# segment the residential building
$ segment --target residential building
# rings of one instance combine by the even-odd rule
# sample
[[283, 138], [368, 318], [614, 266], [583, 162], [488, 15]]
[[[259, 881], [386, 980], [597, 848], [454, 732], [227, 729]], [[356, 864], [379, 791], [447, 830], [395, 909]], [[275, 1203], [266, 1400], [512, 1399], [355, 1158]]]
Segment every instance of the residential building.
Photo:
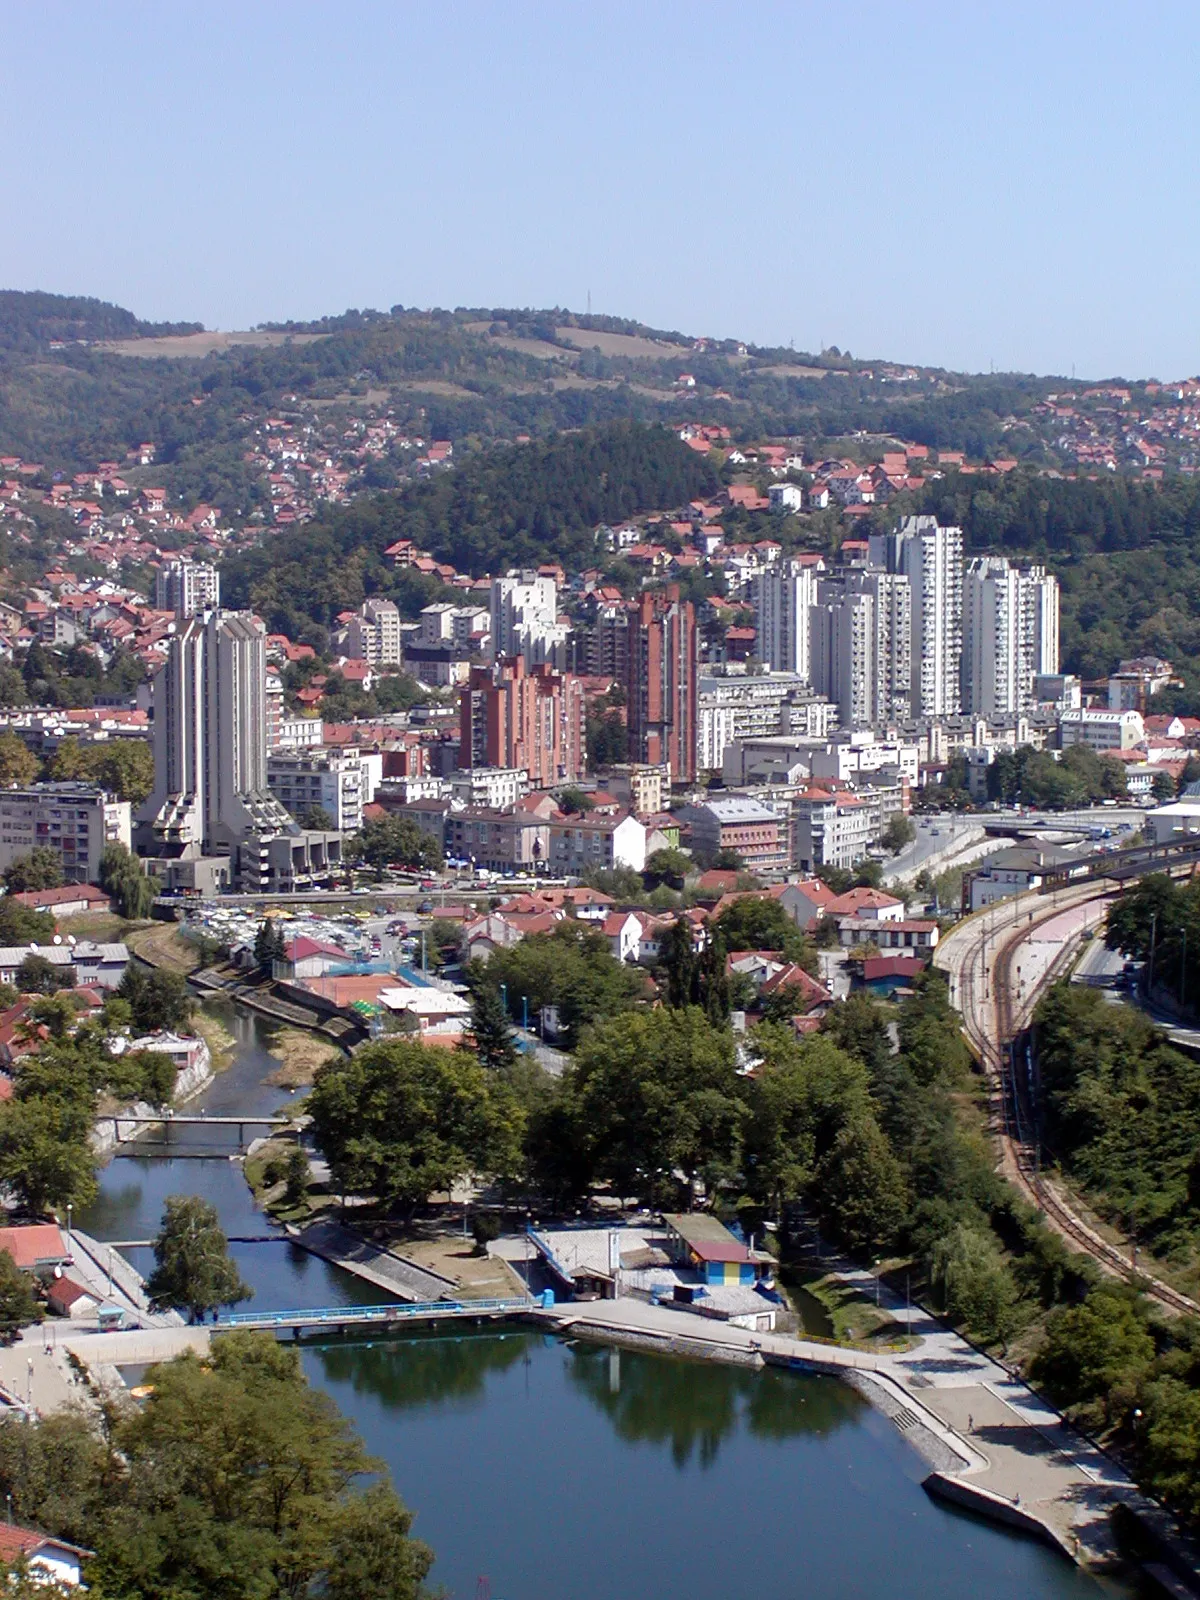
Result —
[[832, 735], [826, 744], [812, 750], [809, 761], [811, 774], [818, 779], [835, 779], [847, 782], [880, 772], [896, 772], [915, 787], [919, 779], [920, 745], [894, 736], [879, 736], [871, 730], [842, 730]]
[[[507, 812], [493, 811], [483, 808], [469, 808], [445, 814], [443, 829], [446, 855], [451, 858], [470, 861], [477, 867], [504, 874], [545, 872], [549, 857], [549, 825], [546, 819], [525, 811]], [[409, 815], [414, 808], [405, 808], [405, 815]]]
[[268, 785], [265, 629], [251, 613], [209, 610], [187, 619], [169, 641], [166, 662], [154, 680], [155, 789], [138, 814], [137, 841], [142, 852], [157, 857], [156, 869], [170, 886], [216, 890], [235, 878], [246, 888], [285, 892], [329, 873], [340, 860], [340, 834], [301, 830], [283, 806], [270, 794]]
[[662, 812], [665, 800], [669, 798], [670, 774], [665, 765], [629, 764], [606, 768], [603, 777], [603, 788], [639, 816], [652, 817]]
[[870, 537], [870, 563], [907, 578], [911, 587], [912, 637], [911, 708], [914, 717], [939, 717], [956, 714], [960, 710], [963, 609], [963, 537], [961, 528], [939, 525], [934, 516], [904, 517], [893, 534]]
[[293, 753], [276, 752], [267, 756], [268, 789], [295, 818], [302, 819], [307, 811], [318, 806], [330, 817], [332, 826], [342, 832], [355, 832], [362, 826], [363, 808], [367, 801], [362, 759], [355, 747], [337, 747]]
[[220, 583], [218, 570], [209, 563], [195, 561], [186, 557], [181, 557], [166, 562], [156, 575], [155, 586], [155, 605], [158, 610], [174, 612], [177, 617], [186, 617], [220, 605]]
[[549, 788], [559, 783], [577, 781], [586, 770], [586, 739], [583, 685], [573, 674], [558, 672], [548, 664], [530, 665], [523, 655], [499, 659], [490, 667], [473, 669], [460, 697], [459, 767], [467, 770], [479, 767], [520, 770], [535, 788]]
[[702, 675], [697, 679], [697, 767], [702, 771], [722, 769], [728, 747], [736, 742], [792, 734], [802, 737], [824, 737], [837, 720], [837, 707], [814, 692], [798, 672], [768, 672], [750, 674]]
[[1119, 710], [1084, 709], [1061, 712], [1059, 719], [1060, 744], [1064, 750], [1077, 743], [1085, 743], [1096, 751], [1129, 749], [1141, 743], [1144, 737], [1144, 722], [1141, 713], [1135, 709]]
[[[26, 1565], [31, 1583], [85, 1589], [82, 1576], [84, 1562], [92, 1557], [94, 1552], [8, 1521], [0, 1523], [0, 1559], [10, 1571], [23, 1561]], [[90, 1296], [94, 1308], [99, 1307], [99, 1301]]]
[[629, 675], [627, 710], [630, 756], [636, 762], [668, 765], [673, 783], [693, 782], [697, 769], [697, 632], [694, 605], [682, 599], [678, 584], [642, 592], [630, 622]]
[[1173, 670], [1170, 663], [1155, 656], [1122, 661], [1109, 679], [1108, 698], [1110, 709], [1119, 710], [1134, 709], [1145, 712], [1147, 701], [1170, 684], [1173, 677]]
[[[751, 595], [757, 629], [756, 656], [769, 669], [796, 674], [807, 683], [810, 676], [810, 613], [816, 602], [817, 574], [824, 569], [824, 562], [818, 560], [775, 562], [764, 568], [751, 578]], [[778, 489], [796, 489], [794, 484], [772, 486], [772, 494]]]
[[1036, 679], [1058, 673], [1059, 596], [1057, 579], [1038, 566], [1021, 571], [1002, 557], [975, 557], [968, 563], [964, 579], [962, 681], [964, 712], [990, 718], [1027, 711], [1035, 704]]
[[192, 846], [205, 855], [229, 854], [246, 833], [289, 831], [295, 824], [269, 793], [267, 779], [265, 629], [251, 613], [213, 611], [192, 617], [169, 642], [167, 660], [154, 681], [155, 788], [139, 815], [139, 823], [150, 830], [154, 844], [173, 854]]
[[116, 843], [131, 846], [130, 805], [92, 784], [73, 782], [38, 783], [25, 788], [0, 790], [0, 872], [35, 847], [48, 848], [58, 853], [64, 878], [71, 883], [89, 883], [98, 880], [101, 855], [108, 844]]
[[869, 727], [879, 719], [878, 704], [879, 661], [876, 634], [876, 609], [873, 595], [843, 590], [835, 594], [821, 584], [822, 603], [812, 609], [812, 680], [815, 689], [837, 705], [841, 725], [854, 728]]
[[640, 873], [645, 868], [647, 829], [637, 818], [628, 813], [604, 816], [593, 813], [577, 813], [564, 817], [552, 817], [548, 820], [549, 846], [549, 869], [554, 876], [579, 877], [589, 869], [611, 870], [616, 867], [626, 867]]
[[403, 660], [402, 637], [400, 613], [395, 603], [385, 599], [373, 598], [367, 600], [347, 625], [345, 647], [347, 657], [364, 661], [373, 666], [399, 666]]
[[880, 838], [892, 816], [904, 811], [907, 786], [897, 782], [893, 784], [879, 783], [857, 790], [832, 790], [813, 785], [798, 794], [793, 801], [794, 827], [794, 865], [808, 873], [820, 866], [854, 867]]
[[529, 789], [529, 778], [524, 769], [480, 766], [461, 770], [453, 774], [449, 780], [450, 792], [453, 800], [465, 806], [505, 811], [513, 809]]
[[546, 664], [561, 669], [566, 666], [566, 645], [569, 627], [558, 620], [557, 587], [554, 578], [532, 571], [512, 572], [492, 580], [490, 602], [492, 651], [496, 659], [523, 656], [529, 666]]
[[791, 863], [790, 821], [786, 809], [777, 811], [763, 802], [744, 796], [733, 795], [680, 809], [677, 816], [691, 827], [691, 849], [698, 859], [713, 858], [722, 850], [734, 850], [743, 860], [747, 871], [760, 874], [786, 871]]

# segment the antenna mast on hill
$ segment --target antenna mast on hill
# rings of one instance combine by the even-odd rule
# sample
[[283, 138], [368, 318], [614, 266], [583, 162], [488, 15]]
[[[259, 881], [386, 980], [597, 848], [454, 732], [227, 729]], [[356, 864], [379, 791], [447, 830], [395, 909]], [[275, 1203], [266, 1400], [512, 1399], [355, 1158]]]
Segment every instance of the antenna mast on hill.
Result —
[[587, 294], [587, 313], [590, 317], [592, 310], [591, 292], [589, 287]]

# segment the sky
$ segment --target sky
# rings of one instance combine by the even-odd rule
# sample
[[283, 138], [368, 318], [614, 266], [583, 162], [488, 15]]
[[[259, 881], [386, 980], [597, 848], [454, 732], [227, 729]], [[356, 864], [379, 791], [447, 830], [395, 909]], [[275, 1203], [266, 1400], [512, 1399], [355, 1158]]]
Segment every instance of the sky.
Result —
[[405, 4], [404, 0], [170, 1], [0, 0], [0, 287], [98, 295], [154, 320], [197, 320], [223, 330], [335, 313], [352, 306], [566, 306], [634, 318], [657, 328], [973, 370], [1168, 378], [1200, 372], [1196, 285], [1200, 240], [1200, 169], [1195, 132], [1200, 101], [1200, 5], [1169, 0], [913, 3], [852, 0], [747, 6], [668, 0]]

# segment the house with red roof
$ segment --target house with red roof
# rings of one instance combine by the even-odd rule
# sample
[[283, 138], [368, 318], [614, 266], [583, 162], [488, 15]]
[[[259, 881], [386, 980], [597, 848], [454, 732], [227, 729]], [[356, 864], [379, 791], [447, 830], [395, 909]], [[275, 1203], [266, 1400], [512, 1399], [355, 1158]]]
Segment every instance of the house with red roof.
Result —
[[93, 1557], [94, 1552], [59, 1539], [9, 1522], [0, 1522], [0, 1561], [11, 1567], [23, 1560], [33, 1580], [70, 1588], [83, 1586], [82, 1573], [83, 1562]]

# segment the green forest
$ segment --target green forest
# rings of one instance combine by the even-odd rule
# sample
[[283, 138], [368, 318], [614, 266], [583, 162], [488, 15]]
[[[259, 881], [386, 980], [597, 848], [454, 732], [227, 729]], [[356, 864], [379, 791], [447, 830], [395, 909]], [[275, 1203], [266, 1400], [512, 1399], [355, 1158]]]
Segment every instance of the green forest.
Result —
[[234, 557], [222, 567], [223, 596], [233, 605], [252, 605], [273, 628], [300, 634], [307, 620], [328, 626], [340, 610], [357, 607], [371, 593], [401, 598], [413, 579], [392, 569], [382, 553], [395, 539], [408, 538], [459, 570], [473, 573], [555, 560], [574, 571], [599, 559], [592, 534], [597, 524], [648, 511], [670, 508], [717, 489], [714, 469], [664, 428], [617, 423], [519, 446], [498, 446], [449, 471], [393, 494], [369, 497], [330, 512], [284, 540], [270, 540]]

